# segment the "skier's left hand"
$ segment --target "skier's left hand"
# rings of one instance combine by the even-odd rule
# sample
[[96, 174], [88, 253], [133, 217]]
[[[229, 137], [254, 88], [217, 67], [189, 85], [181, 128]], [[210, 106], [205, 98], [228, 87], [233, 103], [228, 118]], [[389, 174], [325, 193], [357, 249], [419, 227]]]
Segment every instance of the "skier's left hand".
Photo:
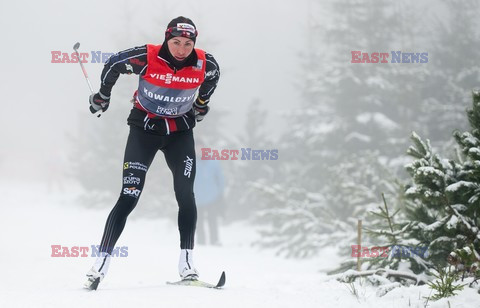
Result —
[[194, 104], [193, 107], [195, 114], [195, 118], [197, 122], [199, 122], [203, 120], [203, 119], [209, 111], [210, 108], [209, 107], [206, 103], [198, 98], [197, 99]]

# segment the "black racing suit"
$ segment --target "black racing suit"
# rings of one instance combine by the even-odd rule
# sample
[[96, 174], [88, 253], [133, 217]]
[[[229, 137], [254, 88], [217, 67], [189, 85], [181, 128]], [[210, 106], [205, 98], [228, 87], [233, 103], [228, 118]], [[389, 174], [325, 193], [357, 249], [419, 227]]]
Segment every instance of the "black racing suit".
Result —
[[[111, 253], [124, 228], [128, 216], [135, 207], [138, 201], [144, 186], [146, 174], [158, 150], [163, 152], [168, 166], [172, 173], [174, 182], [174, 189], [179, 208], [178, 217], [178, 224], [180, 235], [180, 249], [193, 249], [197, 215], [193, 190], [196, 163], [193, 134], [192, 130], [195, 125], [195, 115], [193, 110], [175, 118], [164, 118], [153, 115], [135, 105], [128, 118], [130, 129], [125, 151], [123, 170], [123, 184], [119, 199], [109, 215], [106, 224], [100, 247], [101, 252]], [[144, 75], [148, 66], [146, 45], [126, 50], [113, 55], [106, 63], [101, 76], [101, 85], [100, 92], [106, 96], [110, 96], [112, 88], [120, 74], [133, 74]], [[216, 87], [220, 74], [218, 64], [210, 54], [206, 53], [205, 79], [198, 91], [198, 97], [204, 104], [208, 104], [210, 98]], [[157, 56], [166, 62], [176, 72], [186, 66], [194, 66], [197, 62], [197, 56], [194, 52], [180, 65], [173, 60], [164, 43]]]

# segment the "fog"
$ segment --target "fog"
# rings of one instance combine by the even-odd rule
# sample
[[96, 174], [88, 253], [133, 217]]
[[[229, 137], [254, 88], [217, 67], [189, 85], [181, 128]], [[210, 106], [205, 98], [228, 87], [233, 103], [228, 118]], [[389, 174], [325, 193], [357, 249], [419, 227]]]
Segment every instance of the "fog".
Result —
[[[222, 162], [227, 178], [226, 199], [231, 219], [252, 217], [264, 210], [288, 207], [294, 193], [337, 210], [339, 219], [351, 217], [353, 202], [344, 187], [360, 187], [370, 198], [354, 205], [365, 212], [368, 204], [377, 201], [382, 187], [375, 187], [387, 173], [378, 170], [388, 169], [389, 179], [405, 177], [403, 166], [411, 132], [415, 131], [430, 139], [435, 147], [451, 155], [451, 131], [469, 127], [464, 112], [471, 103], [471, 90], [479, 83], [478, 52], [475, 43], [478, 36], [478, 26], [472, 13], [476, 7], [474, 0], [457, 4], [451, 1], [395, 2], [289, 0], [280, 2], [261, 0], [229, 1], [211, 0], [174, 2], [170, 1], [85, 1], [74, 3], [50, 0], [39, 2], [18, 1], [2, 2], [0, 11], [2, 72], [0, 82], [2, 96], [0, 165], [6, 187], [33, 184], [51, 188], [50, 193], [76, 191], [108, 193], [106, 199], [80, 200], [75, 201], [82, 206], [112, 206], [116, 198], [125, 141], [128, 131], [126, 120], [131, 106], [129, 100], [138, 83], [138, 76], [121, 76], [112, 92], [110, 109], [100, 118], [89, 113], [88, 106], [89, 90], [78, 63], [52, 63], [52, 52], [72, 53], [74, 43], [81, 42], [80, 52], [98, 51], [111, 53], [148, 43], [162, 44], [166, 26], [171, 19], [180, 15], [188, 16], [196, 23], [199, 33], [196, 46], [213, 54], [220, 65], [222, 74], [218, 87], [211, 99], [211, 112], [195, 129], [205, 146], [217, 149], [253, 149], [278, 151], [278, 160], [228, 160]], [[157, 201], [175, 210], [170, 176], [162, 158], [158, 154], [146, 188], [155, 202], [143, 202], [153, 213]], [[364, 52], [370, 58], [375, 53], [387, 53], [392, 59], [395, 52], [425, 55], [426, 62], [353, 63], [352, 51]], [[98, 90], [102, 64], [89, 62], [85, 64], [94, 88]], [[157, 189], [163, 194], [161, 199], [154, 193]]]
[[[363, 227], [394, 238], [403, 231], [394, 231], [389, 213], [401, 214], [409, 210], [405, 192], [412, 186], [415, 171], [405, 167], [414, 160], [440, 191], [451, 173], [468, 170], [449, 163], [463, 159], [452, 133], [470, 131], [466, 110], [472, 106], [472, 91], [480, 85], [478, 1], [428, 0], [424, 1], [312, 0], [254, 0], [114, 1], [7, 0], [0, 2], [1, 65], [0, 160], [1, 177], [0, 258], [6, 266], [0, 306], [38, 306], [99, 304], [116, 302], [120, 305], [163, 303], [170, 307], [207, 302], [212, 308], [220, 305], [290, 307], [295, 303], [307, 307], [334, 306], [371, 305], [380, 298], [373, 295], [361, 304], [354, 286], [328, 280], [318, 270], [328, 272], [346, 259], [338, 273], [357, 267], [348, 248], [357, 241], [357, 221], [363, 220]], [[73, 54], [73, 44], [80, 42], [80, 51], [91, 55], [85, 66], [95, 91], [99, 89], [103, 63], [92, 63], [91, 52], [111, 53], [146, 44], [162, 44], [168, 21], [181, 15], [191, 18], [199, 31], [196, 46], [212, 54], [221, 66], [221, 78], [209, 104], [210, 112], [194, 129], [197, 159], [194, 165], [200, 171], [200, 164], [213, 163], [223, 183], [215, 188], [197, 173], [204, 198], [195, 190], [198, 215], [195, 243], [202, 279], [214, 282], [216, 273], [227, 270], [229, 290], [213, 297], [207, 292], [186, 297], [181, 289], [168, 289], [162, 281], [177, 279], [178, 241], [177, 206], [170, 172], [160, 151], [148, 172], [145, 188], [131, 187], [121, 190], [121, 184], [141, 183], [139, 177], [122, 177], [124, 149], [129, 130], [126, 120], [132, 107], [130, 100], [138, 85], [138, 76], [121, 75], [112, 91], [110, 109], [100, 117], [90, 114], [88, 100], [90, 92], [78, 63], [51, 63], [54, 52]], [[121, 193], [136, 198], [142, 195], [118, 244], [130, 247], [131, 257], [117, 268], [101, 287], [108, 291], [89, 296], [79, 292], [84, 274], [94, 261], [90, 258], [51, 256], [51, 245], [91, 247], [98, 244], [108, 215]], [[433, 293], [424, 286], [422, 293], [411, 287], [381, 298], [387, 303], [419, 304]], [[224, 150], [239, 155], [216, 161], [200, 159], [206, 147], [212, 157]], [[450, 234], [460, 219], [442, 219]], [[423, 229], [440, 230], [439, 220], [421, 224]], [[373, 247], [382, 247], [386, 243], [364, 236], [362, 245], [371, 241]], [[419, 216], [434, 217], [430, 209], [419, 204]], [[437, 190], [414, 190], [438, 200]], [[369, 213], [379, 208], [387, 214], [372, 219]], [[218, 236], [214, 236], [211, 218], [216, 217]], [[443, 168], [441, 172], [427, 164], [427, 160]], [[427, 234], [426, 239], [446, 243], [442, 236], [434, 240]], [[416, 147], [411, 156], [406, 152], [413, 143]], [[448, 203], [449, 210], [462, 207]], [[214, 189], [218, 197], [211, 201]], [[279, 255], [298, 259], [280, 259]], [[212, 168], [202, 175], [213, 174]], [[414, 244], [415, 237], [405, 243]]]
[[[2, 123], [0, 161], [10, 179], [42, 181], [42, 174], [47, 173], [46, 162], [51, 154], [68, 146], [66, 142], [69, 134], [74, 133], [77, 125], [87, 126], [96, 121], [103, 121], [91, 115], [88, 110], [89, 90], [77, 63], [51, 63], [52, 58], [51, 51], [73, 52], [72, 47], [77, 41], [81, 43], [80, 52], [100, 51], [105, 52], [114, 52], [148, 43], [162, 44], [166, 26], [172, 18], [183, 15], [193, 19], [199, 31], [197, 46], [213, 54], [221, 66], [222, 76], [218, 89], [212, 98], [212, 108], [220, 108], [230, 111], [223, 127], [218, 128], [233, 135], [243, 133], [247, 105], [254, 99], [261, 99], [260, 104], [266, 109], [273, 111], [268, 123], [271, 132], [278, 137], [276, 111], [289, 107], [298, 98], [293, 82], [298, 71], [299, 60], [298, 55], [305, 44], [305, 22], [304, 17], [307, 13], [306, 1], [285, 1], [273, 7], [269, 1], [248, 1], [230, 2], [214, 0], [202, 1], [143, 1], [140, 5], [131, 1], [84, 1], [77, 3], [69, 3], [62, 1], [14, 1], [2, 2], [0, 14], [2, 33], [2, 70], [0, 84], [3, 95], [1, 119]], [[118, 87], [133, 93], [137, 79], [133, 76], [122, 76], [113, 91], [112, 105], [129, 105], [128, 101], [118, 99]], [[99, 89], [99, 78], [104, 65], [97, 63], [87, 63], [86, 68], [95, 90]], [[115, 121], [125, 123], [128, 110]], [[111, 149], [122, 153], [124, 149]]]

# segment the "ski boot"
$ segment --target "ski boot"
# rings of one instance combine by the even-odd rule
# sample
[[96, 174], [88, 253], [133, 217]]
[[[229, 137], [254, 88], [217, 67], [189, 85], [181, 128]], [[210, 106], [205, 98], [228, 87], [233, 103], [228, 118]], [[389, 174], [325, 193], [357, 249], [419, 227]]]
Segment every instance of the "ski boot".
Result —
[[179, 264], [178, 268], [179, 270], [179, 274], [182, 280], [198, 280], [199, 276], [198, 272], [195, 268], [193, 263], [192, 250], [188, 249], [182, 249], [181, 252], [179, 260]]
[[111, 258], [110, 254], [104, 254], [106, 255], [97, 258], [94, 264], [91, 268], [86, 275], [88, 280], [84, 284], [84, 288], [90, 290], [96, 290], [99, 284], [103, 279], [107, 273]]

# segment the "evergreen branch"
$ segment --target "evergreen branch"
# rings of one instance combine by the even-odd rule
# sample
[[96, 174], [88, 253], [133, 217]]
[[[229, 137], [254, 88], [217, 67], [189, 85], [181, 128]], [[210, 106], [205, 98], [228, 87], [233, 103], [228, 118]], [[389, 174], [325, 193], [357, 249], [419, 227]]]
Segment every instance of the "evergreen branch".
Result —
[[[386, 215], [387, 220], [389, 224], [390, 229], [392, 234], [394, 233], [391, 217], [389, 215], [388, 207], [385, 198], [384, 193], [382, 193], [382, 197], [384, 204]], [[395, 236], [396, 235], [392, 235], [393, 239], [393, 243], [396, 244], [397, 244], [397, 240]]]
[[433, 223], [428, 225], [422, 222], [418, 223], [418, 228], [422, 229], [423, 231], [427, 231], [432, 232], [437, 230], [444, 226], [450, 219], [452, 215], [447, 215], [440, 220], [436, 221]]
[[372, 234], [383, 235], [393, 237], [398, 236], [402, 234], [406, 231], [407, 231], [410, 226], [410, 223], [409, 223], [402, 228], [402, 229], [397, 231], [391, 232], [384, 230], [376, 230], [365, 228], [366, 231]]
[[411, 258], [413, 258], [416, 263], [421, 266], [426, 270], [427, 270], [433, 266], [432, 262], [430, 262], [422, 258], [416, 254], [412, 254]]
[[380, 207], [379, 207], [381, 211], [381, 213], [378, 213], [373, 211], [369, 211], [369, 213], [373, 215], [381, 218], [384, 219], [386, 218], [384, 214], [383, 208], [382, 210]]
[[412, 132], [411, 138], [414, 143], [417, 147], [411, 146], [407, 149], [407, 154], [418, 159], [426, 157], [429, 154], [427, 145], [422, 141], [420, 137], [416, 132]]
[[353, 282], [357, 278], [375, 275], [377, 275], [388, 278], [388, 277], [392, 277], [415, 281], [415, 285], [422, 285], [428, 283], [428, 280], [422, 275], [418, 275], [411, 273], [394, 270], [382, 268], [377, 269], [364, 271], [349, 270], [347, 271], [337, 278], [338, 281], [348, 283]]
[[480, 233], [478, 228], [474, 226], [473, 228], [471, 225], [464, 216], [460, 214], [457, 210], [450, 205], [449, 206], [449, 207], [462, 222], [467, 229], [471, 234], [474, 237], [478, 240], [480, 240]]
[[435, 245], [440, 242], [447, 242], [455, 243], [457, 240], [454, 238], [453, 238], [446, 236], [441, 236], [436, 238], [430, 243], [430, 247], [434, 245]]

